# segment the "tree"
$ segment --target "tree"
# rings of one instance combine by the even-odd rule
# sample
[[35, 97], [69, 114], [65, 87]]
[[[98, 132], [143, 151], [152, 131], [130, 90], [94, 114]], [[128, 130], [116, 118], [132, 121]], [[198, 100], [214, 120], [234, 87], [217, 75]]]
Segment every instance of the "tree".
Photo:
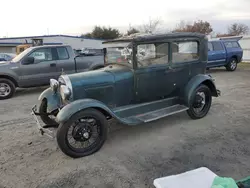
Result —
[[133, 34], [141, 32], [137, 29], [133, 27], [130, 27], [127, 31], [126, 35], [130, 35]]
[[149, 33], [151, 34], [156, 32], [159, 27], [161, 23], [161, 20], [159, 19], [149, 19], [149, 22], [143, 25], [142, 25], [140, 30], [144, 33]]
[[248, 34], [249, 30], [249, 27], [247, 25], [240, 23], [235, 23], [231, 24], [228, 28], [228, 34], [236, 36], [234, 35], [241, 35]]
[[83, 37], [85, 37], [83, 36], [93, 38], [106, 39], [113, 39], [119, 37], [121, 35], [119, 31], [120, 30], [118, 30], [114, 28], [109, 27], [105, 27], [95, 26], [93, 30], [92, 31], [92, 32], [80, 35]]
[[211, 24], [209, 22], [201, 20], [197, 20], [199, 21], [195, 21], [193, 24], [189, 24], [184, 21], [181, 21], [174, 30], [176, 32], [196, 32], [206, 34], [206, 35], [212, 32], [213, 30]]

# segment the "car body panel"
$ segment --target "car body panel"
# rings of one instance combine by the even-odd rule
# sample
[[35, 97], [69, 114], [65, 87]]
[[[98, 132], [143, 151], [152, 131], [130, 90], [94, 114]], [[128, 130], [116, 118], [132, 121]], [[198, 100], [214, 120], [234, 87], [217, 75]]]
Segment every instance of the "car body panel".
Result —
[[[47, 104], [47, 112], [49, 113], [59, 108], [60, 108], [61, 103], [60, 96], [56, 93], [51, 90], [51, 88], [47, 88], [47, 89], [43, 91], [40, 95], [38, 99], [40, 101], [39, 105], [40, 105], [43, 100], [46, 99], [48, 101]], [[37, 106], [39, 107], [41, 106]]]
[[213, 95], [213, 96], [217, 97], [218, 96], [216, 87], [213, 80], [211, 76], [202, 74], [198, 74], [189, 81], [185, 87], [184, 94], [184, 99], [185, 105], [189, 107], [190, 105], [190, 100], [194, 91], [199, 85], [203, 84], [207, 85], [210, 89]]
[[86, 99], [77, 100], [71, 103], [69, 104], [71, 105], [67, 105], [61, 110], [60, 111], [56, 117], [57, 122], [59, 123], [63, 123], [69, 119], [72, 115], [79, 111], [90, 108], [94, 108], [99, 110], [103, 110], [116, 119], [122, 123], [132, 125], [141, 123], [141, 122], [137, 120], [133, 121], [127, 121], [122, 118], [121, 118], [114, 113], [110, 108], [103, 103], [97, 100], [91, 99], [86, 98]]

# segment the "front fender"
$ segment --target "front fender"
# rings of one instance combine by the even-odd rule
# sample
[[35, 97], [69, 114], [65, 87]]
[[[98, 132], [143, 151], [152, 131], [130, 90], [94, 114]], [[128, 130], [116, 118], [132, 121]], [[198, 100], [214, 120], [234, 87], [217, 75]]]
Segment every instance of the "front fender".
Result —
[[128, 124], [124, 121], [114, 113], [111, 109], [101, 102], [93, 99], [80, 99], [82, 100], [77, 100], [67, 105], [61, 109], [57, 115], [56, 119], [58, 123], [63, 123], [69, 119], [75, 113], [88, 108], [96, 108], [102, 110], [103, 110], [113, 117], [120, 121], [122, 123]]
[[38, 104], [40, 105], [42, 101], [42, 100], [46, 99], [47, 101], [47, 112], [49, 113], [59, 108], [60, 108], [61, 104], [60, 99], [60, 97], [58, 93], [54, 93], [51, 89], [52, 88], [47, 88], [47, 89], [43, 91], [40, 95], [38, 99], [40, 103]]
[[185, 88], [184, 95], [184, 101], [187, 106], [190, 106], [190, 101], [193, 93], [196, 88], [201, 84], [207, 85], [210, 89], [212, 94], [212, 96], [218, 97], [219, 95], [214, 82], [212, 77], [210, 75], [200, 74], [192, 78], [188, 83]]

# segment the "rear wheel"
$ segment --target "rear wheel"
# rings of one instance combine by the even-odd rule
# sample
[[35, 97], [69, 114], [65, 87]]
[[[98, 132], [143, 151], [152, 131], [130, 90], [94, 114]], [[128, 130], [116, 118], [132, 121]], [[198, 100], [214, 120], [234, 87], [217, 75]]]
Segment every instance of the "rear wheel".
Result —
[[226, 70], [229, 71], [235, 71], [237, 68], [237, 63], [238, 65], [237, 59], [233, 58], [232, 58], [226, 66]]
[[0, 78], [0, 100], [2, 100], [10, 98], [14, 95], [15, 91], [15, 85], [11, 80], [3, 78]]
[[78, 112], [71, 116], [69, 120], [64, 123], [60, 125], [57, 131], [57, 139], [58, 145], [62, 152], [71, 157], [75, 158], [87, 156], [92, 154], [96, 152], [101, 148], [105, 141], [107, 137], [107, 131], [108, 123], [105, 116], [100, 112], [94, 109], [87, 109], [82, 111]]
[[40, 105], [39, 112], [39, 113], [43, 115], [40, 115], [41, 120], [47, 125], [59, 126], [57, 125], [59, 124], [55, 121], [55, 117], [57, 113], [55, 111], [55, 115], [46, 115], [47, 111], [47, 100], [45, 99], [43, 99]]
[[188, 115], [193, 119], [199, 119], [205, 117], [208, 112], [211, 106], [212, 101], [212, 97], [210, 89], [205, 85], [201, 84], [203, 85], [198, 86], [194, 92], [191, 98], [190, 105], [190, 107], [187, 111]]

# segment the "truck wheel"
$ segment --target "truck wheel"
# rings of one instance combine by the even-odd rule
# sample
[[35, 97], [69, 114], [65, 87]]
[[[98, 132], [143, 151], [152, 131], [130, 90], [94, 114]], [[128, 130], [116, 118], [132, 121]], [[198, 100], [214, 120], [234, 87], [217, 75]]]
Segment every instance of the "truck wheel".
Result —
[[107, 131], [108, 123], [105, 116], [100, 112], [92, 108], [80, 111], [71, 116], [69, 120], [64, 123], [60, 124], [56, 136], [58, 145], [62, 152], [71, 157], [74, 158], [82, 157], [90, 155], [96, 152], [101, 148], [105, 141], [107, 137]]
[[190, 107], [187, 111], [188, 115], [193, 119], [199, 119], [205, 117], [208, 112], [211, 106], [212, 101], [212, 97], [210, 89], [205, 85], [201, 84], [203, 85], [198, 86], [194, 92], [190, 100]]
[[2, 100], [10, 98], [14, 95], [15, 91], [16, 87], [15, 89], [15, 85], [11, 80], [3, 78], [0, 78], [0, 100]]
[[[58, 126], [58, 124], [54, 119], [47, 115], [41, 115], [40, 117], [43, 122], [47, 125], [51, 125]], [[47, 113], [47, 100], [45, 99], [43, 99], [40, 105], [39, 109], [39, 113], [43, 114]]]
[[226, 70], [229, 71], [235, 71], [237, 67], [238, 61], [237, 63], [237, 59], [233, 58], [232, 58], [226, 66]]

